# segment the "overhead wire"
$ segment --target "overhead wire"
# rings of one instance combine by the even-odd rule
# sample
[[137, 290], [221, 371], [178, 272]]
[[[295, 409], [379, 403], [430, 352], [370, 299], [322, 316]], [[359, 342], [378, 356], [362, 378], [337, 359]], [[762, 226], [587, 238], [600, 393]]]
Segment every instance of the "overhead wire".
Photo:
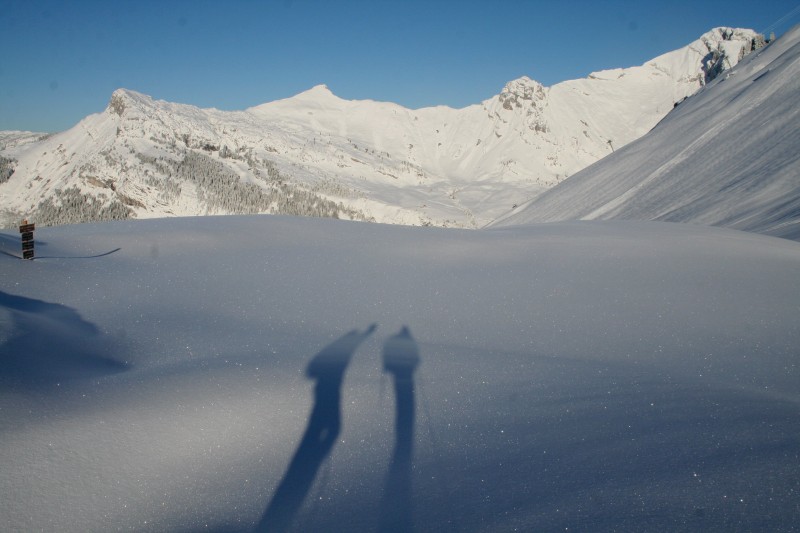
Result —
[[784, 15], [761, 31], [762, 34], [765, 35], [777, 29], [781, 25], [790, 20], [794, 17], [800, 15], [800, 3], [797, 6]]

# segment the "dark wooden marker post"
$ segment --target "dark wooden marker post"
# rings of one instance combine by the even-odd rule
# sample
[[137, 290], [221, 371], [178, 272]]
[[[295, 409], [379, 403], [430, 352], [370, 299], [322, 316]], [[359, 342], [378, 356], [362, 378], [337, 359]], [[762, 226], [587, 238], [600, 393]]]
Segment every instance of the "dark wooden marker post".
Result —
[[19, 226], [19, 230], [21, 234], [21, 239], [23, 259], [34, 259], [34, 240], [33, 233], [35, 229], [35, 224], [26, 222], [28, 221], [24, 219], [22, 225]]

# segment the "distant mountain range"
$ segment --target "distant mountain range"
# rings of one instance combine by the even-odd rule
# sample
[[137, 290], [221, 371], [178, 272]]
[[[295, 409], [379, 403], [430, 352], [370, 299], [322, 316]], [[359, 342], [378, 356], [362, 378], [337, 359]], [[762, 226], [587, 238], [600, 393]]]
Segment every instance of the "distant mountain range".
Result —
[[[412, 110], [392, 103], [342, 100], [320, 85], [291, 98], [232, 113], [166, 102], [129, 90], [117, 89], [103, 112], [86, 117], [70, 130], [52, 135], [0, 131], [0, 226], [11, 226], [24, 217], [46, 225], [129, 218], [246, 213], [284, 213], [405, 224], [480, 228], [519, 205], [541, 197], [543, 193], [597, 161], [621, 161], [622, 148], [646, 134], [680, 103], [676, 117], [702, 111], [706, 127], [721, 135], [720, 118], [747, 105], [733, 102], [734, 94], [701, 111], [690, 96], [705, 88], [729, 86], [751, 74], [737, 69], [738, 62], [764, 45], [763, 38], [749, 29], [715, 28], [683, 48], [659, 56], [641, 66], [592, 73], [586, 78], [546, 87], [526, 77], [508, 83], [497, 96], [460, 110], [442, 106]], [[675, 150], [647, 145], [653, 161], [668, 158]], [[692, 128], [678, 137], [703, 134], [691, 119]], [[743, 138], [732, 138], [727, 148], [734, 153]], [[524, 212], [540, 211], [534, 202]], [[556, 216], [572, 216], [566, 208]], [[582, 204], [594, 193], [585, 191]], [[507, 221], [533, 220], [527, 216]]]
[[621, 219], [655, 220], [721, 226], [800, 240], [800, 25], [769, 46], [759, 50], [682, 103], [650, 132], [496, 221], [495, 226], [564, 220]]

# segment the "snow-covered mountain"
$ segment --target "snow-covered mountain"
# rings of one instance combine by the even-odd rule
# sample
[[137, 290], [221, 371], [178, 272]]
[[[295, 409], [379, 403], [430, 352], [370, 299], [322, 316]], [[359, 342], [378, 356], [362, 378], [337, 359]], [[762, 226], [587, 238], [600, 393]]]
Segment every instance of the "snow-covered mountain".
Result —
[[296, 96], [241, 111], [230, 112], [159, 101], [133, 91], [117, 89], [105, 111], [85, 118], [70, 130], [39, 139], [28, 134], [4, 133], [0, 138], [0, 214], [8, 225], [25, 216], [43, 225], [92, 220], [237, 213], [294, 213], [396, 223], [480, 227], [518, 204], [528, 200], [650, 131], [678, 102], [703, 87], [763, 43], [752, 30], [716, 28], [685, 47], [655, 58], [641, 66], [591, 73], [586, 79], [567, 81], [548, 88], [526, 77], [508, 83], [499, 95], [460, 110], [442, 106], [412, 110], [388, 102], [342, 100], [320, 85]]
[[648, 134], [551, 189], [544, 194], [497, 221], [497, 226], [535, 222], [582, 219], [642, 219], [724, 226], [800, 240], [800, 27], [796, 27], [778, 40], [749, 57], [682, 103]]

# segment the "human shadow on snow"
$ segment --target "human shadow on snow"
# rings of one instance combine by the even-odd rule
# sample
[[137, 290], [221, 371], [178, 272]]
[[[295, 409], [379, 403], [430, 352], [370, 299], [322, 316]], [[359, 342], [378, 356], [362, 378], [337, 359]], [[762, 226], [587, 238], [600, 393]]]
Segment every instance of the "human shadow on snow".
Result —
[[27, 388], [49, 385], [63, 380], [94, 377], [126, 371], [128, 365], [107, 356], [110, 347], [95, 325], [83, 319], [78, 312], [67, 306], [15, 295], [0, 291], [0, 387], [23, 385]]
[[395, 447], [385, 483], [380, 515], [379, 532], [405, 533], [413, 530], [411, 496], [411, 475], [414, 435], [415, 409], [413, 374], [420, 361], [418, 346], [407, 327], [403, 327], [398, 334], [386, 340], [383, 350], [383, 370], [392, 375], [395, 393]]
[[[352, 331], [326, 347], [310, 361], [306, 374], [316, 381], [314, 403], [304, 435], [256, 530], [264, 532], [284, 532], [292, 527], [294, 519], [308, 494], [321, 465], [330, 454], [341, 430], [341, 387], [344, 373], [355, 350], [377, 327], [373, 324], [363, 332]], [[379, 532], [412, 532], [411, 479], [415, 416], [414, 383], [413, 374], [420, 361], [418, 345], [405, 326], [399, 333], [386, 340], [383, 349], [383, 370], [392, 376], [395, 390], [395, 446], [385, 482], [377, 526]]]
[[311, 360], [306, 370], [306, 376], [316, 380], [314, 392], [314, 403], [306, 430], [283, 478], [277, 488], [256, 530], [266, 532], [282, 532], [287, 530], [291, 525], [310, 489], [320, 467], [331, 452], [340, 432], [341, 424], [341, 389], [344, 373], [354, 353], [359, 346], [378, 326], [374, 324], [362, 332], [353, 330], [324, 348]]

